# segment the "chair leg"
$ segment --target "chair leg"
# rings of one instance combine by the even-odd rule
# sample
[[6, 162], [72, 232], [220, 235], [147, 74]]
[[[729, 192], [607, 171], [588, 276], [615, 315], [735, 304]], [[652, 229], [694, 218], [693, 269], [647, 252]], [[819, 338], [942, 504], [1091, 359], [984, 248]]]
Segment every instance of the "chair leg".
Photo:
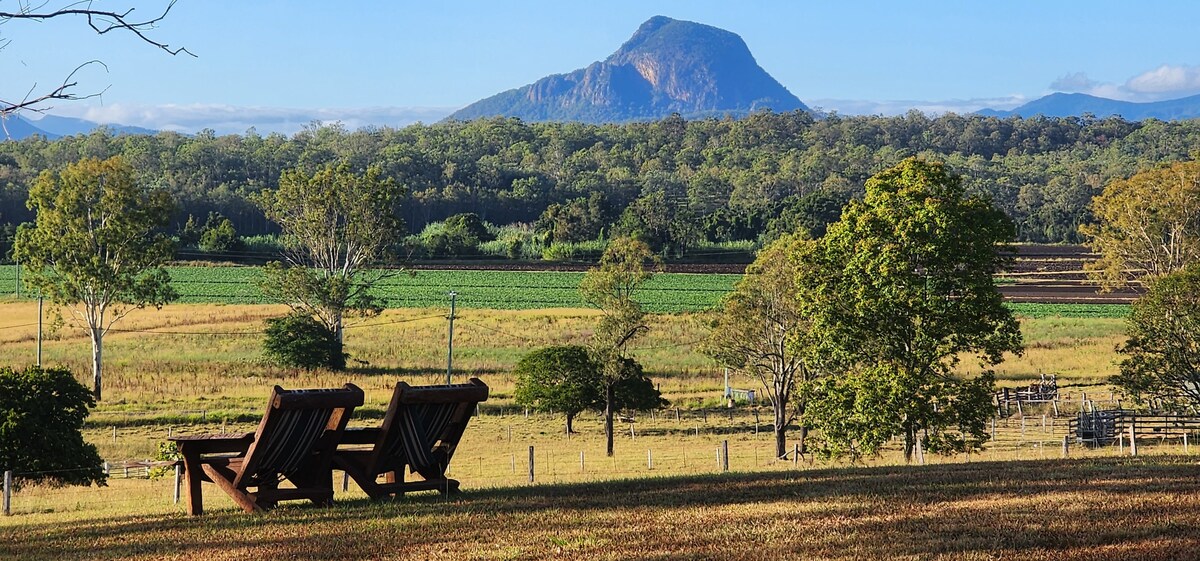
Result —
[[204, 472], [215, 484], [232, 498], [236, 504], [243, 508], [247, 512], [262, 512], [262, 508], [249, 493], [234, 486], [231, 479], [228, 477], [232, 472], [227, 473], [217, 469], [213, 466], [204, 463], [203, 468]]

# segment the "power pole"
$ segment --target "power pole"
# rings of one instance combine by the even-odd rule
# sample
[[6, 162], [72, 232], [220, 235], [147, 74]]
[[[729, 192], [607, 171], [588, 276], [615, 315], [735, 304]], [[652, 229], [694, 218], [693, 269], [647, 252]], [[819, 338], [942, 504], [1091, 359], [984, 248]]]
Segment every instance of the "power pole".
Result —
[[39, 369], [42, 365], [42, 351], [43, 329], [43, 297], [40, 289], [39, 288], [38, 297], [38, 314], [37, 337], [36, 362]]
[[447, 294], [451, 297], [450, 315], [448, 316], [449, 324], [448, 351], [446, 382], [447, 386], [451, 384], [451, 378], [453, 359], [453, 345], [454, 325], [456, 306], [456, 299], [457, 293], [452, 291]]

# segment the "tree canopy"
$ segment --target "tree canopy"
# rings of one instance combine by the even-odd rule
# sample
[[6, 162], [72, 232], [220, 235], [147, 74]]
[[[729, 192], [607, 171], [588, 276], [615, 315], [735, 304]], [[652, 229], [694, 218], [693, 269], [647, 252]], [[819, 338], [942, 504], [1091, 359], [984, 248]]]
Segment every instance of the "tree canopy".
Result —
[[367, 267], [387, 259], [393, 248], [403, 224], [395, 214], [395, 198], [398, 194], [391, 180], [382, 177], [380, 168], [371, 166], [361, 173], [355, 173], [348, 162], [323, 166], [312, 172], [297, 168], [283, 172], [277, 189], [264, 191], [258, 199], [265, 213], [282, 227], [286, 244], [286, 265], [275, 261], [266, 268], [262, 287], [265, 293], [289, 305], [293, 310], [315, 316], [341, 343], [344, 317], [349, 312], [374, 313], [378, 310], [369, 294], [369, 288], [389, 272]]
[[588, 270], [581, 281], [579, 289], [584, 300], [601, 311], [601, 316], [593, 333], [591, 349], [594, 357], [599, 362], [605, 398], [605, 425], [608, 456], [613, 455], [613, 416], [617, 406], [616, 391], [619, 384], [641, 370], [627, 367], [627, 345], [646, 333], [649, 329], [645, 322], [645, 314], [640, 304], [634, 298], [635, 293], [653, 274], [653, 269], [659, 261], [646, 243], [630, 238], [618, 238], [611, 241], [605, 250], [598, 265]]
[[105, 482], [102, 460], [95, 446], [84, 441], [81, 431], [91, 406], [96, 405], [87, 388], [79, 383], [67, 369], [30, 367], [20, 371], [5, 367], [0, 369], [0, 470], [14, 470], [22, 479], [84, 485]]
[[[723, 301], [722, 309], [712, 323], [709, 336], [701, 350], [723, 365], [749, 375], [761, 383], [773, 407], [777, 458], [786, 454], [786, 428], [805, 412], [804, 387], [814, 381], [821, 371], [813, 352], [817, 344], [811, 338], [812, 324], [801, 305], [802, 294], [797, 276], [819, 274], [811, 260], [817, 242], [787, 235], [760, 250], [754, 262]], [[804, 440], [802, 428], [801, 446]]]
[[[960, 450], [980, 443], [990, 410], [992, 379], [987, 368], [1000, 362], [1004, 353], [1021, 351], [1021, 335], [1016, 321], [996, 289], [993, 277], [1012, 257], [1004, 249], [1012, 234], [1012, 223], [985, 198], [967, 195], [959, 177], [948, 172], [943, 165], [913, 158], [884, 171], [868, 181], [865, 199], [851, 202], [822, 240], [816, 256], [822, 270], [817, 274], [800, 274], [797, 279], [808, 298], [801, 304], [814, 321], [813, 334], [831, 363], [840, 363], [844, 373], [821, 381], [806, 417], [821, 427], [832, 450], [870, 454], [894, 435], [904, 438], [906, 457], [910, 456], [919, 438], [930, 450]], [[968, 380], [954, 373], [961, 356], [975, 354], [983, 373]]]
[[1200, 161], [1186, 161], [1146, 170], [1126, 179], [1118, 179], [1107, 185], [1102, 193], [1093, 200], [1090, 207], [1098, 223], [1085, 225], [1082, 230], [1093, 250], [1102, 256], [1094, 265], [1095, 274], [1108, 286], [1115, 286], [1145, 275], [1156, 277], [1183, 269], [1200, 258]]
[[[393, 179], [398, 211], [414, 233], [456, 214], [472, 213], [495, 225], [537, 222], [545, 213], [544, 232], [554, 223], [554, 243], [612, 238], [615, 223], [634, 202], [661, 193], [673, 212], [694, 217], [675, 230], [690, 253], [697, 235], [708, 243], [758, 239], [782, 207], [804, 199], [791, 220], [818, 234], [846, 199], [862, 196], [866, 179], [912, 155], [941, 161], [961, 175], [966, 192], [987, 195], [1014, 221], [1018, 240], [1037, 242], [1080, 242], [1079, 225], [1092, 221], [1089, 204], [1105, 185], [1168, 161], [1186, 160], [1200, 140], [1200, 121], [1129, 122], [1116, 118], [1003, 118], [948, 114], [932, 118], [916, 112], [897, 117], [814, 117], [805, 113], [756, 113], [741, 119], [670, 120], [599, 126], [570, 123], [526, 123], [509, 118], [348, 131], [339, 126], [309, 127], [293, 135], [217, 135], [208, 130], [189, 136], [168, 132], [151, 135], [117, 135], [105, 130], [48, 141], [38, 137], [0, 144], [0, 220], [16, 224], [34, 219], [23, 203], [38, 174], [89, 157], [125, 156], [141, 181], [166, 188], [180, 205], [171, 230], [181, 230], [189, 217], [221, 213], [241, 235], [276, 234], [280, 229], [255, 202], [259, 192], [277, 189], [282, 171], [348, 162], [356, 173], [378, 164], [382, 178]], [[774, 234], [795, 230], [780, 223]]]
[[1128, 339], [1119, 350], [1124, 357], [1120, 364], [1120, 372], [1111, 381], [1136, 402], [1143, 405], [1155, 401], [1167, 409], [1181, 412], [1200, 405], [1200, 265], [1193, 265], [1182, 270], [1153, 279], [1147, 293], [1135, 302], [1127, 322]]
[[29, 194], [28, 207], [36, 211], [36, 223], [22, 225], [16, 235], [14, 257], [28, 268], [26, 282], [57, 303], [70, 307], [75, 316], [87, 326], [93, 346], [94, 396], [100, 400], [102, 389], [102, 359], [103, 337], [115, 323], [133, 309], [150, 305], [160, 307], [176, 297], [163, 264], [171, 257], [173, 244], [162, 230], [175, 207], [166, 190], [148, 188], [137, 180], [131, 166], [121, 156], [104, 160], [86, 159], [67, 167], [61, 172], [43, 172]]

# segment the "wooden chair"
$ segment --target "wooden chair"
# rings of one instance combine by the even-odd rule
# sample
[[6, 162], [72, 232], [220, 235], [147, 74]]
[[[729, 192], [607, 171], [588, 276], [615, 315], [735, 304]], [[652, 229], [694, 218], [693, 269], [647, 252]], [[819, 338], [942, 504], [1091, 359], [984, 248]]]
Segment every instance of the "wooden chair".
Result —
[[[351, 429], [346, 432], [334, 459], [336, 467], [344, 470], [373, 500], [414, 491], [435, 490], [445, 493], [458, 492], [459, 482], [446, 477], [445, 472], [470, 418], [474, 413], [478, 403], [488, 399], [488, 387], [476, 377], [465, 384], [430, 386], [412, 386], [402, 381], [397, 384], [384, 419], [379, 428]], [[405, 482], [405, 468], [422, 476], [422, 481]]]
[[[248, 513], [273, 507], [278, 501], [308, 499], [319, 505], [331, 505], [333, 498], [332, 475], [332, 457], [353, 410], [364, 402], [363, 391], [351, 383], [340, 389], [288, 390], [275, 386], [269, 399], [267, 409], [255, 433], [238, 436], [211, 435], [207, 436], [178, 436], [171, 439], [178, 444], [186, 475], [189, 515], [203, 514], [202, 481], [212, 481]], [[279, 482], [288, 479], [295, 488], [279, 488]]]

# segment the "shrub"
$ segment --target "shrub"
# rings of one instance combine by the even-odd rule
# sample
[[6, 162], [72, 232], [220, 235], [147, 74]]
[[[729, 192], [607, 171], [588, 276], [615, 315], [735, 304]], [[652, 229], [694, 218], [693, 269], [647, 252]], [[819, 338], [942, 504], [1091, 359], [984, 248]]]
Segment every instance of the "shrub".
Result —
[[264, 351], [269, 360], [282, 366], [307, 369], [324, 368], [339, 370], [345, 369], [346, 357], [342, 345], [335, 334], [311, 316], [303, 313], [293, 313], [283, 317], [268, 319], [265, 331]]
[[0, 369], [0, 470], [13, 470], [23, 480], [43, 481], [53, 484], [104, 485], [106, 477], [101, 467], [102, 461], [95, 446], [85, 442], [80, 431], [94, 401], [90, 390], [79, 383], [68, 369], [30, 367], [20, 372], [8, 367]]

